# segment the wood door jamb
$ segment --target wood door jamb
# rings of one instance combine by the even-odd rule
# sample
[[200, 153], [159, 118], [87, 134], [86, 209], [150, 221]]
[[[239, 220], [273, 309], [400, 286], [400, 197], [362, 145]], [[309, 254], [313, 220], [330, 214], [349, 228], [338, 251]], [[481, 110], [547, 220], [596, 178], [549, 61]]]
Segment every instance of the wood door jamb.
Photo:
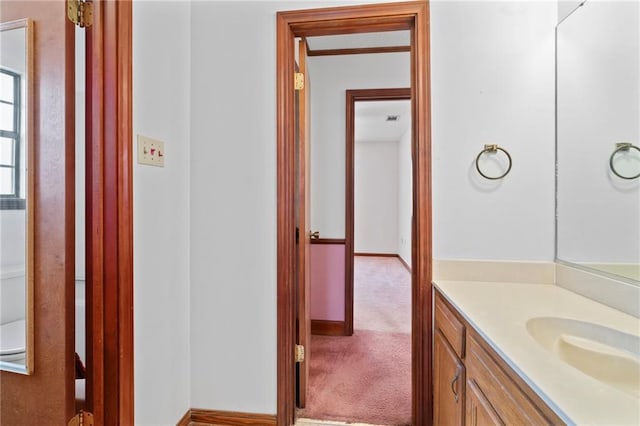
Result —
[[354, 242], [355, 178], [354, 179], [355, 168], [355, 102], [376, 101], [411, 100], [411, 88], [381, 88], [379, 89], [358, 89], [346, 91], [346, 133], [345, 138], [346, 142], [345, 165], [345, 314], [345, 333], [349, 336], [353, 334], [354, 288], [354, 257], [355, 253]]

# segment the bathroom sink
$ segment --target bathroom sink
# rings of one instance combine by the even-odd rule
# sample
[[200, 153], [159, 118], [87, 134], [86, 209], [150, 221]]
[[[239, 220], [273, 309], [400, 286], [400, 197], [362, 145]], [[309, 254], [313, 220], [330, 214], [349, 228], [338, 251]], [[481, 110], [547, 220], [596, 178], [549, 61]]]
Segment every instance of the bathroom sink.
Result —
[[565, 318], [551, 317], [537, 317], [527, 321], [526, 327], [530, 335], [543, 347], [561, 360], [588, 375], [596, 379], [630, 395], [640, 398], [640, 337], [600, 325], [588, 322]]

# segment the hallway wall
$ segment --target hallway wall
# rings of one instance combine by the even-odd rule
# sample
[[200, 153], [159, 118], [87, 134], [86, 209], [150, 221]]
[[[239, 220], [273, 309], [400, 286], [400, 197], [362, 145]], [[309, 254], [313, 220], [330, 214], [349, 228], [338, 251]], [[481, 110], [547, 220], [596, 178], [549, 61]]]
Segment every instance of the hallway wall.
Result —
[[399, 205], [399, 165], [398, 156], [399, 141], [381, 142], [356, 141], [354, 149], [355, 166], [354, 175], [354, 253], [397, 254], [399, 245], [398, 227]]

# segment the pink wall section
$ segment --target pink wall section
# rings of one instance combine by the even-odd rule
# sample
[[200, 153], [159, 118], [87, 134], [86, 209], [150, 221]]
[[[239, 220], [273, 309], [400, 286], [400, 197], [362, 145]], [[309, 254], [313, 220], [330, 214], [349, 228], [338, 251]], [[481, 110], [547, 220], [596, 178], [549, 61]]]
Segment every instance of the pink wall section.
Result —
[[310, 251], [310, 316], [312, 320], [344, 321], [345, 287], [345, 246], [341, 244], [311, 244]]

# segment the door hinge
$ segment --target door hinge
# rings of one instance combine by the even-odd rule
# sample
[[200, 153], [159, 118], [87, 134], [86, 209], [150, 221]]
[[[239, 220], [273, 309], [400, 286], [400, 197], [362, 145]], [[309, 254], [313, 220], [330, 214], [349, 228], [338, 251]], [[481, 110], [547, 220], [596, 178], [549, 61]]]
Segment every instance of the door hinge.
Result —
[[295, 73], [294, 84], [295, 90], [300, 90], [304, 89], [304, 74], [302, 73]]
[[72, 418], [68, 423], [68, 426], [93, 426], [94, 424], [93, 414], [89, 412], [84, 411], [80, 411], [77, 415]]
[[296, 363], [300, 363], [304, 362], [305, 358], [305, 349], [303, 345], [295, 345], [295, 361]]
[[68, 17], [73, 23], [82, 28], [86, 28], [91, 26], [93, 21], [93, 7], [92, 2], [88, 1], [74, 0], [67, 0]]

